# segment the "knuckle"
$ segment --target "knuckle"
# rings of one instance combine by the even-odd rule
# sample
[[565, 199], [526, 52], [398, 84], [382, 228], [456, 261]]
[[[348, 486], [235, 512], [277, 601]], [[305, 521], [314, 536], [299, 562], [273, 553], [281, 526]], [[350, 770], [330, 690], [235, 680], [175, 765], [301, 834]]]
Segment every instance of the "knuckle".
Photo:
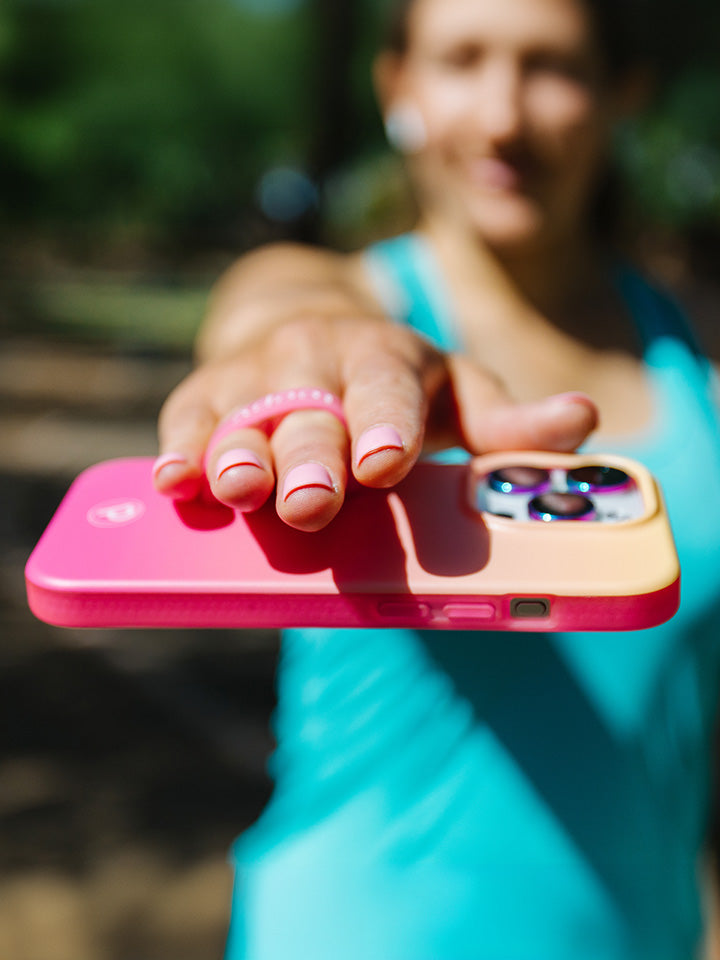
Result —
[[484, 395], [488, 398], [509, 399], [509, 393], [505, 382], [499, 374], [488, 367], [477, 363], [463, 356], [453, 355], [451, 362], [452, 371], [460, 378], [467, 381], [473, 392]]
[[392, 371], [407, 370], [412, 371], [416, 376], [431, 367], [442, 363], [442, 355], [428, 342], [406, 327], [386, 322], [381, 324], [375, 321], [358, 331], [353, 339], [352, 349], [348, 355], [347, 361], [350, 367], [359, 367], [364, 364], [371, 363], [378, 369], [382, 366]]
[[162, 435], [168, 437], [172, 435], [193, 436], [200, 434], [208, 434], [214, 429], [217, 419], [208, 404], [192, 398], [180, 395], [170, 397], [160, 412], [159, 423], [159, 430]]
[[291, 318], [286, 322], [268, 331], [265, 342], [265, 351], [274, 356], [291, 358], [299, 356], [303, 357], [310, 352], [316, 352], [320, 344], [326, 344], [328, 340], [328, 320], [315, 316], [300, 316]]
[[348, 380], [348, 390], [365, 394], [369, 393], [378, 397], [389, 395], [403, 397], [413, 397], [420, 389], [419, 380], [410, 367], [386, 360], [370, 364], [358, 364], [352, 372], [351, 376]]
[[306, 462], [315, 462], [324, 464], [335, 477], [343, 477], [347, 443], [347, 435], [339, 435], [336, 424], [313, 422], [299, 414], [300, 419], [293, 425], [294, 414], [284, 419], [270, 438], [270, 447], [274, 460], [282, 470], [293, 465]]
[[210, 434], [216, 425], [217, 419], [207, 406], [197, 405], [192, 405], [182, 409], [182, 426], [183, 430], [196, 434]]

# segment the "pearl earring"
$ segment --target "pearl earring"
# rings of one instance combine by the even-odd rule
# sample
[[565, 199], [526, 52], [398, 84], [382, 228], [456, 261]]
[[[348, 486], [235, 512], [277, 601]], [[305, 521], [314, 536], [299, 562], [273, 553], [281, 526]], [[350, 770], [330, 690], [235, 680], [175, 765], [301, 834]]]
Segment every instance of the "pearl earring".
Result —
[[387, 140], [394, 149], [403, 154], [410, 154], [418, 152], [426, 146], [428, 137], [425, 122], [421, 112], [416, 105], [408, 101], [402, 101], [397, 103], [389, 110], [384, 119], [384, 123]]

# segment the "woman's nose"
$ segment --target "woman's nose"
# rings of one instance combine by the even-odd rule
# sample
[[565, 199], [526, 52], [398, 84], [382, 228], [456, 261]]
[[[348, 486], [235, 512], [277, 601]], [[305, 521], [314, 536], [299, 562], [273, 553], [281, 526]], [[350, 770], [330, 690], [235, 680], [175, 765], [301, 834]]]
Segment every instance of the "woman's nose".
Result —
[[488, 142], [500, 145], [517, 139], [523, 131], [522, 78], [520, 69], [512, 63], [504, 61], [488, 62], [478, 80], [473, 107], [474, 121], [480, 128], [480, 132], [487, 138]]

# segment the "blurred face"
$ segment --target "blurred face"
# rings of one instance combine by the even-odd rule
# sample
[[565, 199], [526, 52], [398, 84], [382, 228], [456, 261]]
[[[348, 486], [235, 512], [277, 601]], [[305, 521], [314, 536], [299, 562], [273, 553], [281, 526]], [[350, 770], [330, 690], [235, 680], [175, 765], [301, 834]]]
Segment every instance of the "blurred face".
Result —
[[417, 0], [411, 9], [407, 54], [385, 64], [385, 79], [379, 74], [387, 111], [411, 111], [419, 130], [409, 164], [425, 212], [466, 226], [492, 246], [513, 247], [568, 238], [581, 229], [588, 202], [604, 162], [609, 135], [615, 115], [613, 89], [604, 75], [589, 16], [581, 0]]

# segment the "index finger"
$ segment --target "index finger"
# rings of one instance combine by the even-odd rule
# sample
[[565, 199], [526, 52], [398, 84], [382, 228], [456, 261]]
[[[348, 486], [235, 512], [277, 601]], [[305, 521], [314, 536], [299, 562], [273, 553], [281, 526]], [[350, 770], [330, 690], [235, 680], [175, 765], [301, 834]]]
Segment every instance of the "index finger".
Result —
[[430, 399], [447, 376], [443, 356], [413, 335], [388, 342], [369, 337], [353, 344], [353, 349], [346, 357], [344, 368], [345, 391], [344, 404], [352, 442], [352, 467], [354, 475], [362, 484], [375, 487], [388, 487], [397, 483], [408, 473], [422, 451]]

